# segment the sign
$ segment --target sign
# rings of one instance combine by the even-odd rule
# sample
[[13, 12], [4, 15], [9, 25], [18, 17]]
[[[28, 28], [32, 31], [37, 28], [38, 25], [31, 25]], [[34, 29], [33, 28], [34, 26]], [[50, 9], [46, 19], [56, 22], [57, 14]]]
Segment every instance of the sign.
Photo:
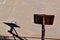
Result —
[[42, 24], [43, 22], [43, 18], [44, 16], [45, 24], [46, 25], [52, 25], [54, 20], [54, 15], [50, 15], [40, 14], [42, 15], [38, 14], [34, 14], [34, 23], [38, 24]]

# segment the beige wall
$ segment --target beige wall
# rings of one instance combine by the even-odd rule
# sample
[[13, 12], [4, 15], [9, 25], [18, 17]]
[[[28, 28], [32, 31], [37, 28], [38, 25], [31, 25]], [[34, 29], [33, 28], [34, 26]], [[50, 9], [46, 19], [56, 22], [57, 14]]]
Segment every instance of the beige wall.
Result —
[[16, 21], [17, 25], [18, 25], [22, 28], [15, 28], [19, 35], [24, 36], [40, 36], [41, 34], [41, 26], [42, 25], [34, 24], [34, 22], [33, 18], [34, 20], [33, 15], [36, 14], [48, 14], [53, 15], [51, 14], [55, 15], [55, 17], [54, 24], [51, 26], [46, 26], [46, 35], [49, 36], [60, 36], [60, 21], [59, 23], [60, 18], [59, 20], [60, 14], [60, 0], [1, 0], [0, 3], [0, 35], [7, 35], [7, 36], [11, 34], [7, 32], [7, 31], [11, 28], [3, 23], [4, 22], [9, 22]]

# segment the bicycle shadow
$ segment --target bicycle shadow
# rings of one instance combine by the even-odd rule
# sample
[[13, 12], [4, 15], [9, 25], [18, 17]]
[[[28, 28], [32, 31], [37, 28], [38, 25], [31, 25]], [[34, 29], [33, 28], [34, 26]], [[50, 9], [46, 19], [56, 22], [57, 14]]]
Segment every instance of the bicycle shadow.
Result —
[[[15, 29], [13, 28], [19, 28], [21, 27], [13, 23], [2, 22], [5, 24], [9, 26], [10, 28], [10, 30], [8, 30], [9, 33], [13, 35], [14, 39], [15, 40], [17, 39], [15, 37], [19, 38], [21, 40], [25, 40], [21, 37], [19, 37], [19, 36]], [[16, 33], [13, 33], [13, 29], [14, 31]]]

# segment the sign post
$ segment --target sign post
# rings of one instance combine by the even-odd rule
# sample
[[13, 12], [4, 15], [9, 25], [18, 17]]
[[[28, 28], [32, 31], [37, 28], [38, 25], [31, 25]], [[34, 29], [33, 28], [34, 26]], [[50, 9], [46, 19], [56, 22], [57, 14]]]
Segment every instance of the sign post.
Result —
[[45, 36], [45, 21], [43, 16], [43, 18], [42, 29], [42, 38], [41, 36], [42, 40], [44, 40]]
[[42, 26], [42, 33], [41, 40], [44, 40], [45, 38], [45, 25], [52, 25], [54, 20], [54, 15], [50, 15], [40, 14], [42, 15], [38, 14], [34, 14], [34, 23], [39, 24], [43, 25]]

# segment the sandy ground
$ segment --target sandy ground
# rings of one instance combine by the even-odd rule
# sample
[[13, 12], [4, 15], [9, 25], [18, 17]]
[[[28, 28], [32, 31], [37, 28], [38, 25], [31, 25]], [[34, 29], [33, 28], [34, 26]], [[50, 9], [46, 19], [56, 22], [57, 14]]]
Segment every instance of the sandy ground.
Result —
[[55, 37], [60, 38], [60, 0], [0, 0], [0, 35], [8, 36], [12, 35], [11, 34], [7, 32], [10, 28], [10, 26], [4, 24], [3, 22], [5, 22], [9, 23], [7, 22], [12, 23], [16, 22], [17, 25], [21, 27], [19, 28], [15, 28], [17, 33], [21, 36], [36, 36], [36, 37], [41, 35], [41, 25], [36, 24], [34, 23], [34, 19], [33, 15], [36, 14], [44, 14], [55, 15], [54, 24], [52, 25], [46, 25], [46, 29], [45, 27], [46, 31], [46, 35], [50, 36], [53, 37], [51, 36]]

